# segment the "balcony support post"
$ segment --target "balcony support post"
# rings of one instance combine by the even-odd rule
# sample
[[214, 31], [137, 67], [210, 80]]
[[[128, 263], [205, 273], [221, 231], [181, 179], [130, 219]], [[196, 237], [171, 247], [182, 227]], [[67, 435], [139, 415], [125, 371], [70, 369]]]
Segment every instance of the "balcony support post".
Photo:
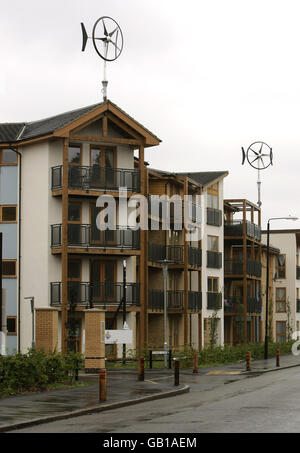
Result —
[[63, 145], [63, 173], [62, 196], [62, 242], [61, 265], [61, 279], [62, 283], [61, 294], [61, 350], [63, 355], [66, 355], [67, 351], [67, 324], [68, 314], [67, 310], [68, 298], [68, 284], [67, 279], [68, 275], [68, 155], [69, 143], [68, 138], [65, 138]]
[[244, 342], [246, 345], [247, 341], [247, 236], [246, 207], [246, 203], [244, 199], [243, 202], [243, 313], [244, 327], [243, 325]]

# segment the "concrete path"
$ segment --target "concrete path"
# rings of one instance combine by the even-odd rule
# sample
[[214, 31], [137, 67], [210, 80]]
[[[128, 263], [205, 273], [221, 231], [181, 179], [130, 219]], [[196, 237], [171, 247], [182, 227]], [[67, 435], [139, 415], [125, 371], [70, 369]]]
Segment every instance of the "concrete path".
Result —
[[180, 369], [180, 387], [174, 387], [173, 370], [145, 370], [145, 381], [140, 383], [137, 379], [137, 370], [114, 370], [108, 371], [107, 388], [107, 402], [98, 403], [99, 393], [98, 376], [80, 373], [80, 381], [90, 383], [91, 385], [72, 389], [30, 394], [0, 399], [0, 432], [5, 432], [14, 429], [97, 412], [154, 400], [160, 398], [174, 396], [189, 391], [189, 385], [191, 384], [200, 391], [209, 391], [220, 385], [245, 379], [250, 374], [260, 374], [274, 370], [279, 370], [300, 365], [300, 356], [287, 355], [281, 357], [281, 368], [276, 368], [275, 357], [266, 361], [262, 360], [252, 362], [252, 372], [246, 372], [245, 362], [215, 367], [199, 368], [199, 373], [193, 376], [192, 369]]

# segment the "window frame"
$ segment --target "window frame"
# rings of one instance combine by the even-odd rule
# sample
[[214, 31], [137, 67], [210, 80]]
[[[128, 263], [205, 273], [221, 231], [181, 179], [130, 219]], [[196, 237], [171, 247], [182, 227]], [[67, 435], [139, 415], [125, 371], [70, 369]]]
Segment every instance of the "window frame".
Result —
[[[208, 235], [207, 238], [207, 251], [218, 253], [219, 251], [219, 236]], [[212, 239], [216, 240], [217, 244], [217, 250], [214, 250], [211, 248], [209, 248], [209, 244], [211, 238]], [[211, 244], [210, 246], [211, 247]]]
[[[219, 293], [219, 277], [212, 276], [208, 276], [207, 279], [207, 292], [210, 293], [216, 294]], [[217, 281], [217, 291], [211, 290], [209, 290], [209, 280], [212, 280], [212, 289], [214, 289], [214, 281]]]
[[[285, 343], [286, 342], [287, 334], [286, 328], [287, 326], [287, 322], [282, 320], [278, 321], [277, 319], [276, 324], [276, 342], [280, 343], [282, 342], [280, 341], [278, 341], [278, 337], [283, 337], [284, 339], [284, 341], [282, 343]], [[279, 334], [278, 329], [279, 323], [285, 325], [285, 333], [283, 334]]]
[[[2, 278], [5, 279], [10, 279], [17, 278], [17, 260], [15, 259], [3, 259], [2, 262]], [[15, 275], [7, 275], [3, 274], [3, 264], [6, 262], [14, 262], [15, 264]]]
[[[0, 148], [0, 166], [17, 166], [18, 164], [18, 157], [17, 153], [10, 149], [11, 148], [4, 147], [2, 148]], [[2, 161], [3, 155], [3, 151], [4, 151], [7, 150], [14, 152], [14, 153], [16, 157], [16, 161], [13, 163], [6, 163]]]
[[[18, 219], [18, 205], [8, 204], [10, 205], [0, 205], [0, 223], [5, 224], [10, 224], [17, 223]], [[3, 220], [3, 208], [8, 208], [11, 207], [15, 208], [16, 212], [15, 220]]]
[[[286, 279], [286, 254], [281, 254], [277, 257], [276, 264], [277, 279]], [[284, 258], [284, 266], [280, 266], [279, 263], [279, 256], [283, 256]], [[283, 270], [284, 270], [284, 276], [282, 276], [278, 273]]]
[[[82, 164], [82, 144], [74, 143], [69, 143], [68, 148], [68, 166], [81, 166]], [[80, 159], [79, 163], [77, 162], [70, 162], [69, 157], [69, 152], [70, 148], [78, 148], [80, 151]]]
[[[287, 287], [277, 287], [275, 292], [276, 308], [276, 313], [286, 313], [287, 294], [286, 288]], [[284, 294], [285, 296], [283, 301], [283, 299], [279, 299], [277, 295], [279, 291], [280, 290], [284, 290]], [[284, 310], [278, 310], [278, 304], [283, 304], [284, 302]]]
[[6, 319], [7, 322], [10, 319], [14, 319], [15, 321], [15, 331], [13, 332], [8, 332], [7, 323], [6, 321], [6, 334], [9, 336], [16, 336], [17, 334], [17, 316], [7, 316]]

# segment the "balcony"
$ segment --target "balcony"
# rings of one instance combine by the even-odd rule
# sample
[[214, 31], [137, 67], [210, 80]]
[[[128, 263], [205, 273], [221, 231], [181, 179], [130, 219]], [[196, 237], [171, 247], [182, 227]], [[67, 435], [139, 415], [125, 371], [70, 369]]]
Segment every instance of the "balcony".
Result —
[[222, 253], [218, 252], [211, 251], [207, 251], [207, 267], [210, 268], [214, 268], [218, 269], [222, 268]]
[[[243, 260], [235, 260], [225, 259], [224, 262], [224, 272], [225, 274], [234, 276], [239, 275], [243, 275]], [[261, 276], [261, 271], [262, 267], [261, 263], [254, 260], [247, 259], [246, 266], [246, 271], [247, 275], [256, 277], [260, 278]]]
[[[140, 192], [140, 170], [122, 169], [117, 169], [102, 167], [96, 165], [92, 166], [81, 166], [73, 165], [68, 167], [68, 185], [69, 189], [78, 190], [118, 191], [120, 187], [126, 187], [128, 192]], [[62, 178], [63, 166], [57, 166], [51, 168], [51, 186], [52, 190], [57, 190], [62, 189]]]
[[[228, 313], [243, 314], [243, 299], [244, 298], [240, 297], [241, 298], [235, 297], [224, 298], [224, 309], [225, 313]], [[252, 297], [247, 297], [247, 313], [251, 313], [260, 314], [262, 310], [262, 303], [261, 299], [259, 299]]]
[[[182, 290], [173, 291], [168, 289], [167, 294], [167, 310], [175, 309], [184, 310], [184, 291]], [[148, 303], [149, 309], [157, 311], [164, 311], [164, 294], [163, 290], [149, 290], [149, 299]], [[202, 311], [202, 293], [197, 291], [188, 291], [188, 310], [195, 311]]]
[[219, 293], [207, 292], [207, 309], [214, 310], [218, 310], [222, 308], [222, 293]]
[[[183, 310], [184, 306], [184, 290], [167, 290], [167, 310], [172, 309], [176, 309]], [[149, 309], [160, 311], [164, 310], [164, 290], [149, 290], [148, 297], [148, 305]]]
[[[230, 223], [225, 223], [224, 228], [224, 236], [237, 237], [242, 237], [243, 235], [243, 221], [241, 220], [237, 220]], [[246, 235], [251, 238], [256, 240], [257, 241], [261, 241], [261, 227], [249, 221], [246, 221]]]
[[148, 260], [154, 262], [158, 262], [165, 259], [175, 263], [183, 264], [184, 260], [184, 246], [175, 246], [171, 245], [167, 246], [163, 245], [150, 243], [148, 249]]
[[188, 294], [188, 309], [194, 311], [198, 311], [202, 310], [202, 293], [197, 291], [189, 291]]
[[296, 302], [296, 312], [299, 313], [300, 313], [300, 299], [297, 299]]
[[[103, 306], [118, 306], [122, 300], [123, 296], [123, 283], [117, 283], [109, 282], [101, 283], [79, 282], [68, 282], [68, 305], [85, 306], [91, 303], [96, 306], [100, 305]], [[139, 284], [135, 283], [126, 283], [126, 305], [131, 306], [140, 306]], [[55, 307], [61, 305], [61, 289], [62, 285], [61, 282], [50, 283], [50, 294], [51, 306]]]
[[[68, 246], [72, 247], [87, 248], [91, 247], [100, 248], [133, 249], [139, 249], [140, 243], [140, 231], [118, 226], [116, 230], [107, 230], [101, 231], [96, 228], [96, 226], [79, 224], [68, 224]], [[62, 244], [62, 224], [51, 225], [51, 248], [60, 248]]]
[[218, 226], [218, 227], [222, 225], [222, 211], [217, 209], [211, 208], [207, 208], [207, 224], [210, 225], [214, 226]]
[[300, 266], [296, 266], [296, 279], [300, 279]]
[[202, 250], [199, 248], [193, 247], [189, 247], [188, 250], [188, 264], [192, 266], [201, 267], [202, 265]]
[[[174, 201], [169, 200], [164, 200], [160, 198], [163, 195], [148, 195], [148, 214], [155, 219], [161, 219], [165, 216], [165, 221], [169, 220], [171, 222], [181, 226], [185, 219], [184, 200], [180, 198]], [[201, 223], [201, 215], [202, 217], [201, 209], [201, 205], [197, 204], [191, 201], [188, 206], [188, 210], [187, 214], [190, 221], [195, 223], [196, 222]], [[167, 217], [166, 213], [168, 213]]]

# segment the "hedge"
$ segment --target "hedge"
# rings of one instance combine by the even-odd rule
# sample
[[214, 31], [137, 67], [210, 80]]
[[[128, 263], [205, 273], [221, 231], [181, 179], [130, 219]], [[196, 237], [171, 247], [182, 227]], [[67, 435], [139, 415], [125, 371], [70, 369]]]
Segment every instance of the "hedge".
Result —
[[75, 378], [77, 370], [83, 369], [83, 359], [81, 355], [76, 353], [68, 353], [65, 358], [60, 354], [56, 353], [48, 354], [42, 351], [32, 349], [26, 354], [19, 353], [14, 355], [0, 356], [0, 395], [20, 393], [26, 391], [34, 391], [45, 390], [50, 384], [65, 383], [72, 383]]

